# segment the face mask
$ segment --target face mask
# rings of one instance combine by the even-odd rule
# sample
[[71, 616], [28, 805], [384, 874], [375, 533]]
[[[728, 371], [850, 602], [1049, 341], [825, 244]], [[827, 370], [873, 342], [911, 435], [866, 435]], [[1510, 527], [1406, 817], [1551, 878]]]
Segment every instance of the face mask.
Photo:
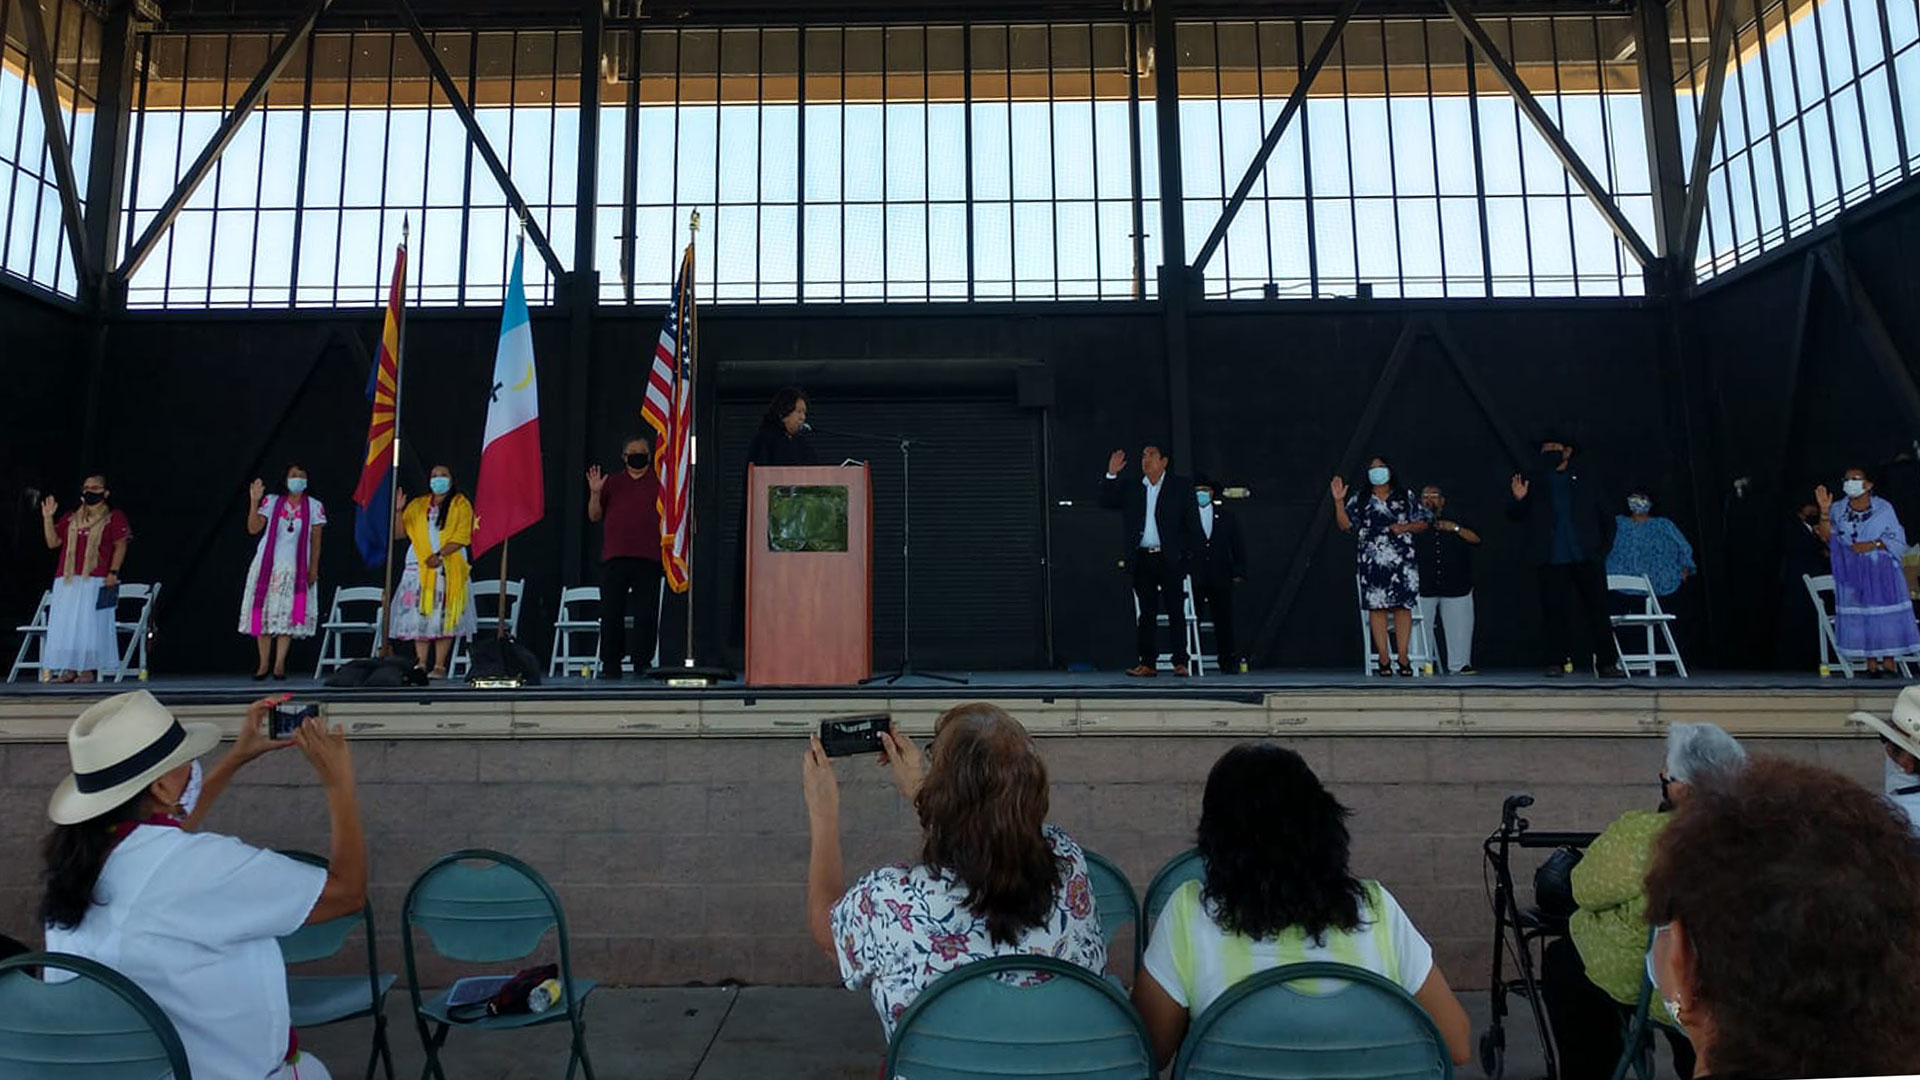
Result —
[[1866, 483], [1863, 479], [1851, 478], [1843, 482], [1842, 489], [1849, 498], [1857, 498], [1866, 493]]
[[1555, 450], [1543, 450], [1540, 456], [1543, 463], [1548, 469], [1557, 469], [1564, 459], [1563, 452]]
[[196, 759], [191, 764], [190, 778], [180, 799], [180, 807], [183, 818], [191, 816], [200, 798], [203, 784], [203, 769], [200, 762]]
[[1626, 502], [1631, 513], [1635, 515], [1642, 515], [1650, 512], [1651, 504], [1649, 499], [1641, 498], [1629, 498]]
[[83, 503], [87, 505], [96, 505], [104, 501], [105, 496], [103, 492], [83, 491], [80, 496]]
[[449, 476], [435, 476], [430, 479], [430, 489], [433, 494], [440, 495], [445, 495], [451, 490], [452, 482]]
[[308, 480], [304, 477], [289, 477], [286, 481], [286, 489], [289, 494], [302, 494], [307, 490]]
[[1803, 522], [1810, 527], [1816, 525], [1819, 519], [1818, 512], [1813, 512], [1802, 515]]
[[1432, 512], [1439, 512], [1442, 508], [1442, 503], [1438, 500], [1423, 500], [1423, 507]]
[[624, 461], [628, 467], [635, 470], [643, 470], [647, 468], [649, 463], [649, 457], [646, 453], [626, 454]]
[[1390, 469], [1384, 466], [1370, 467], [1367, 474], [1370, 483], [1376, 485], [1385, 485], [1391, 477]]
[[1212, 500], [1210, 492], [1202, 490], [1196, 492], [1196, 498], [1199, 506], [1206, 507], [1210, 505]]

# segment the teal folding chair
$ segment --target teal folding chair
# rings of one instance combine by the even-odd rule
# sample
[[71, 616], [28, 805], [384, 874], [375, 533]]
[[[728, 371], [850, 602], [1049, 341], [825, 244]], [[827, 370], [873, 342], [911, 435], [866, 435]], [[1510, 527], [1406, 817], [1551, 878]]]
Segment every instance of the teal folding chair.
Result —
[[1144, 950], [1144, 936], [1139, 925], [1140, 907], [1137, 894], [1131, 882], [1120, 868], [1110, 860], [1092, 851], [1082, 849], [1088, 864], [1089, 879], [1101, 925], [1102, 938], [1109, 950], [1121, 929], [1133, 925], [1133, 965], [1127, 974], [1130, 979], [1137, 973]]
[[[379, 972], [372, 910], [369, 902], [360, 913], [306, 926], [278, 940], [285, 963], [293, 965], [329, 958], [341, 952], [355, 927], [363, 928], [367, 955], [367, 976], [288, 976], [288, 994], [292, 1024], [297, 1029], [317, 1028], [367, 1017], [373, 1019], [373, 1035], [365, 1076], [372, 1080], [377, 1065], [383, 1065], [388, 1080], [394, 1076], [384, 1008], [386, 997], [398, 976]], [[289, 850], [280, 853], [298, 861], [325, 869], [329, 861], [313, 853]]]
[[[437, 1055], [453, 1027], [489, 1031], [510, 1031], [564, 1021], [571, 1026], [571, 1045], [566, 1077], [571, 1080], [579, 1066], [588, 1080], [595, 1080], [585, 1038], [584, 1007], [596, 983], [572, 976], [569, 938], [561, 902], [546, 881], [528, 865], [507, 853], [469, 848], [440, 857], [412, 883], [402, 908], [402, 940], [408, 988], [426, 1060], [422, 1075], [446, 1080]], [[556, 932], [563, 999], [544, 1012], [490, 1017], [469, 1021], [453, 1020], [447, 1005], [447, 990], [424, 1001], [417, 973], [414, 929], [422, 930], [438, 956], [467, 963], [496, 964], [525, 959], [538, 948], [550, 929]]]
[[1143, 907], [1142, 918], [1146, 933], [1141, 935], [1143, 939], [1151, 934], [1152, 927], [1175, 891], [1189, 880], [1204, 880], [1204, 863], [1197, 848], [1185, 851], [1175, 856], [1162, 866], [1149, 883]]
[[[1090, 970], [1051, 957], [1003, 956], [973, 962], [946, 974], [924, 989], [898, 1021], [888, 1051], [885, 1080], [984, 1080], [996, 1077], [1046, 1077], [1058, 1080], [1153, 1080], [1157, 1073], [1145, 1027], [1122, 992]], [[1019, 985], [1005, 980], [1005, 976], [1024, 976]]]
[[1174, 1065], [1173, 1080], [1322, 1080], [1329, 1077], [1366, 1077], [1370, 1080], [1451, 1080], [1455, 1072], [1444, 1039], [1424, 1009], [1398, 985], [1370, 971], [1342, 964], [1314, 962], [1290, 965], [1261, 972], [1236, 984], [1207, 1008], [1191, 1027]]
[[[145, 992], [113, 969], [81, 957], [59, 953], [25, 953], [0, 961], [0, 1075], [12, 1080], [158, 1080], [169, 1075], [175, 1080], [192, 1080], [186, 1053], [173, 1023]], [[40, 970], [69, 971], [75, 978], [52, 983], [42, 981]]]

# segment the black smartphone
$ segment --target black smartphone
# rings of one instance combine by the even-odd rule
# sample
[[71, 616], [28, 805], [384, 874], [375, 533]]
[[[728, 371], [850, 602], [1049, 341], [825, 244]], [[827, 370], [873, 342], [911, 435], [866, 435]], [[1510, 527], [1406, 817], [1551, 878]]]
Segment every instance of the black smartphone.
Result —
[[884, 748], [880, 736], [891, 728], [891, 714], [877, 713], [828, 718], [821, 721], [819, 735], [823, 748], [829, 757], [840, 757], [879, 752]]
[[324, 703], [319, 701], [294, 699], [275, 705], [268, 717], [268, 736], [276, 740], [291, 738], [294, 733], [307, 718], [325, 715]]

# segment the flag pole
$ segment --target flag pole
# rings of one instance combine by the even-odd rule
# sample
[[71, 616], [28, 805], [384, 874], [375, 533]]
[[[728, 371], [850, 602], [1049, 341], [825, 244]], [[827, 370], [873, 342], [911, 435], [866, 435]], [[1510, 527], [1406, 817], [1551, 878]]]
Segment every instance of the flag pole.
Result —
[[[676, 383], [676, 398], [682, 393], [687, 394], [688, 440], [689, 454], [684, 484], [686, 507], [685, 528], [687, 535], [684, 551], [687, 584], [683, 667], [690, 669], [695, 668], [695, 597], [692, 567], [697, 518], [694, 509], [694, 426], [695, 406], [693, 382], [697, 363], [697, 305], [694, 301], [694, 292], [697, 287], [697, 275], [694, 271], [696, 254], [695, 241], [699, 227], [698, 209], [691, 211], [687, 274], [688, 278], [683, 294], [685, 309], [683, 313], [685, 367], [688, 373], [683, 389]], [[679, 414], [679, 403], [676, 399], [673, 415]]]
[[[381, 643], [380, 655], [391, 656], [394, 651], [390, 635], [393, 582], [392, 574], [393, 552], [401, 507], [397, 506], [398, 474], [401, 457], [401, 416], [406, 328], [405, 283], [403, 279], [396, 331], [394, 410], [391, 455], [387, 485], [389, 520], [384, 524], [388, 532], [383, 561], [383, 582], [378, 639]], [[403, 216], [401, 251], [409, 253], [410, 216]], [[376, 353], [374, 378], [378, 378], [378, 358]]]

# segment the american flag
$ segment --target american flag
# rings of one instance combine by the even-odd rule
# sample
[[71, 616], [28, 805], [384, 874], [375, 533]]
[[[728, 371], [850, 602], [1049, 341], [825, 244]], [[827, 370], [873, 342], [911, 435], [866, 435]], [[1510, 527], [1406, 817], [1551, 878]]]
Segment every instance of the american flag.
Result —
[[655, 466], [660, 479], [659, 513], [662, 532], [662, 562], [667, 585], [676, 593], [685, 593], [691, 584], [687, 557], [689, 540], [693, 386], [695, 361], [694, 250], [690, 242], [684, 252], [669, 307], [655, 351], [641, 415], [656, 433]]

